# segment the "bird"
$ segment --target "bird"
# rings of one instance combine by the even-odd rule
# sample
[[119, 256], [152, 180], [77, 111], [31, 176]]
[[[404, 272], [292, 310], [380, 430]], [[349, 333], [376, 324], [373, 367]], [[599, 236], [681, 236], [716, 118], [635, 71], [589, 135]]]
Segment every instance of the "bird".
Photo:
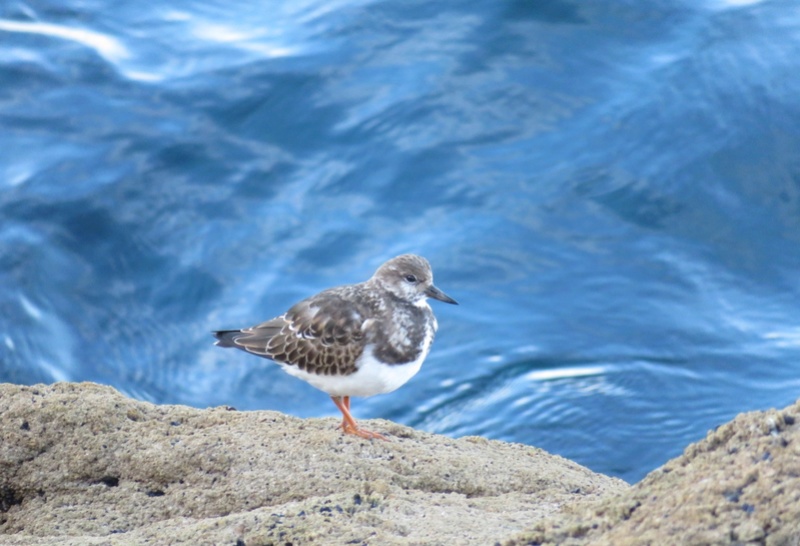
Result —
[[408, 382], [419, 370], [431, 347], [438, 325], [427, 299], [431, 298], [450, 304], [459, 304], [434, 285], [431, 266], [425, 258], [412, 254], [403, 254], [384, 262], [366, 282], [329, 288], [297, 303], [283, 314], [251, 327], [239, 329], [213, 331], [217, 346], [238, 349], [273, 361], [289, 374], [328, 394], [341, 413], [343, 420], [339, 427], [344, 433], [367, 439], [389, 440], [383, 435], [360, 427], [350, 413], [350, 397], [365, 397], [392, 392]]

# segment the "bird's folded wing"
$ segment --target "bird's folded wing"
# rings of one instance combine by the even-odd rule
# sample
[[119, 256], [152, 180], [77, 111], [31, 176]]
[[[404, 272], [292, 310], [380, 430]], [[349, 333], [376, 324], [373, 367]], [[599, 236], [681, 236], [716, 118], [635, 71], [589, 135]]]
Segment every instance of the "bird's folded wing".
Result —
[[324, 375], [353, 373], [356, 369], [356, 361], [363, 351], [366, 340], [364, 325], [363, 311], [350, 301], [329, 296], [322, 298], [318, 297], [310, 298], [295, 305], [285, 314], [253, 327], [242, 330], [242, 335], [236, 338], [235, 343], [246, 351], [269, 358], [283, 364], [295, 366], [307, 372]]

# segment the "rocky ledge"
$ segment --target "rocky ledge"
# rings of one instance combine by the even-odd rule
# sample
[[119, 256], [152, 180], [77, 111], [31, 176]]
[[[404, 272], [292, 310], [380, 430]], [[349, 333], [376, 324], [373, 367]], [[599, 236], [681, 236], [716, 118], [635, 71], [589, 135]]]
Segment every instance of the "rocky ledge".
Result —
[[392, 442], [368, 441], [340, 434], [335, 419], [300, 419], [269, 411], [239, 412], [226, 408], [199, 410], [182, 406], [159, 406], [126, 398], [111, 388], [92, 384], [61, 383], [48, 386], [0, 385], [0, 545], [116, 545], [147, 544], [249, 546], [319, 544], [756, 544], [787, 545], [800, 543], [800, 403], [780, 411], [748, 413], [719, 428], [634, 486], [593, 472], [573, 462], [535, 448], [471, 437], [452, 440], [376, 419], [367, 426], [392, 436]]

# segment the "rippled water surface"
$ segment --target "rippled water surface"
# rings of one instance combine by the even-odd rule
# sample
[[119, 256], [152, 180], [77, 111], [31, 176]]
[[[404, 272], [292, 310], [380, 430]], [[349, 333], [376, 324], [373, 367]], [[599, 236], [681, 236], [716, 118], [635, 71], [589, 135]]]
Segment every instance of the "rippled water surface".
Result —
[[538, 446], [633, 482], [739, 412], [787, 405], [800, 395], [800, 10], [792, 0], [410, 2], [348, 1], [147, 3], [53, 0], [0, 4], [0, 380], [10, 382], [97, 381], [144, 400], [199, 406], [229, 404], [243, 410], [274, 409], [305, 417], [337, 414], [327, 396], [284, 374], [269, 361], [211, 346], [210, 329], [251, 325], [281, 313], [293, 302], [328, 286], [364, 280], [386, 259], [402, 252], [420, 253], [433, 263], [437, 285], [460, 301], [460, 307], [434, 304], [441, 325], [437, 341], [421, 373], [396, 393], [353, 402], [356, 417], [380, 417], [450, 436], [476, 434]]

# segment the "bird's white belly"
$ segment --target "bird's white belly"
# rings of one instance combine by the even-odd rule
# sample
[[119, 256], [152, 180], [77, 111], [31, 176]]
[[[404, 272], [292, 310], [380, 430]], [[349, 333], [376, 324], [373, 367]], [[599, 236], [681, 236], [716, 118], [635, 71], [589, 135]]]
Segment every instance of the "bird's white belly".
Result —
[[346, 376], [332, 375], [320, 375], [309, 373], [293, 366], [283, 366], [284, 371], [295, 377], [303, 380], [332, 396], [346, 396], [365, 397], [392, 392], [410, 380], [419, 370], [428, 353], [433, 335], [429, 335], [417, 360], [402, 364], [384, 364], [375, 359], [372, 345], [367, 346], [358, 361], [358, 368], [356, 372]]

